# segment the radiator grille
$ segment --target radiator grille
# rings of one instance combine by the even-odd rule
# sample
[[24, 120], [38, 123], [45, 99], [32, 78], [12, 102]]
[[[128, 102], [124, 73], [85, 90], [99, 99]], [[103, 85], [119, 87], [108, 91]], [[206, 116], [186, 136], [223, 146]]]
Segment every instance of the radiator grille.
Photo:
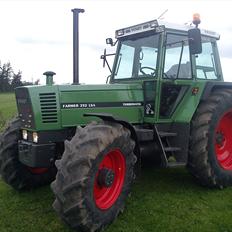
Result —
[[39, 94], [40, 102], [41, 112], [42, 118], [42, 122], [45, 123], [57, 123], [58, 119], [57, 116], [57, 109], [56, 94], [54, 93], [41, 93]]

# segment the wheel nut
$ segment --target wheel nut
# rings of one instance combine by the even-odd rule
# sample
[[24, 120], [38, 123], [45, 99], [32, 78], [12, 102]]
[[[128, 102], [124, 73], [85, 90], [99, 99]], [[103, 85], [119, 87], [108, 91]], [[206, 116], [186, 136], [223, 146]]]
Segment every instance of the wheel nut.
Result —
[[112, 186], [114, 180], [115, 174], [113, 170], [105, 168], [104, 168], [100, 170], [98, 176], [98, 180], [97, 178], [98, 184], [102, 187], [107, 187], [107, 188]]

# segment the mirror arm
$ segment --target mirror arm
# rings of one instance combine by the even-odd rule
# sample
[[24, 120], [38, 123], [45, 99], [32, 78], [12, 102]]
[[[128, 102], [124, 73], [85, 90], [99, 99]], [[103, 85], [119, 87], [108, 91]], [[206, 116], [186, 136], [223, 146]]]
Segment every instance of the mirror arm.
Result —
[[184, 46], [184, 41], [182, 41], [182, 45], [181, 50], [179, 62], [177, 73], [177, 75], [175, 79], [177, 79], [179, 75], [180, 67], [183, 54]]
[[106, 58], [108, 56], [116, 55], [116, 53], [106, 54], [106, 49], [104, 49], [104, 54], [100, 56], [102, 57], [99, 58], [103, 59], [103, 67], [105, 67], [105, 63], [106, 64], [110, 72], [112, 73], [112, 71], [108, 62]]
[[188, 42], [190, 40], [194, 40], [192, 38], [190, 39], [186, 39], [177, 41], [170, 43], [166, 43], [166, 46], [170, 46], [180, 43]]
[[108, 62], [106, 58], [105, 57], [105, 61], [110, 72], [111, 74], [112, 72], [112, 71]]
[[107, 38], [106, 40], [106, 44], [113, 46], [115, 46], [117, 44], [118, 40], [118, 39], [114, 42], [112, 38]]
[[115, 46], [118, 42], [118, 38], [113, 44], [112, 46]]

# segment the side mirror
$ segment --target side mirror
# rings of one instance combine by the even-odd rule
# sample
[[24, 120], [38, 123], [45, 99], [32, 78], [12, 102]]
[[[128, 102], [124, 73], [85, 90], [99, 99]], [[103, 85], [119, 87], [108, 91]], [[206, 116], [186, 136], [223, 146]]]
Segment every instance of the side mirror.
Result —
[[189, 41], [190, 53], [193, 55], [202, 53], [202, 47], [201, 34], [200, 29], [196, 28], [194, 28], [189, 30], [188, 31], [188, 37]]
[[112, 38], [107, 38], [106, 40], [106, 44], [108, 44], [112, 46], [114, 45], [113, 40]]

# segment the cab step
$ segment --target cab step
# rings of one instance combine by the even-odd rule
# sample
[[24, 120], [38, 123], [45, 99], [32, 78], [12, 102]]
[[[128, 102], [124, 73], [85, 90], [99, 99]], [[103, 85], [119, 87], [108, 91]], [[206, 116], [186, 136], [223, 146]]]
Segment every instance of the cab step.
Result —
[[177, 133], [171, 132], [167, 132], [161, 131], [160, 130], [159, 135], [161, 138], [168, 137], [173, 137], [177, 136]]
[[186, 163], [184, 162], [169, 162], [167, 165], [167, 167], [185, 167], [186, 165]]
[[172, 152], [179, 151], [182, 149], [178, 147], [164, 147], [164, 151], [167, 152]]

